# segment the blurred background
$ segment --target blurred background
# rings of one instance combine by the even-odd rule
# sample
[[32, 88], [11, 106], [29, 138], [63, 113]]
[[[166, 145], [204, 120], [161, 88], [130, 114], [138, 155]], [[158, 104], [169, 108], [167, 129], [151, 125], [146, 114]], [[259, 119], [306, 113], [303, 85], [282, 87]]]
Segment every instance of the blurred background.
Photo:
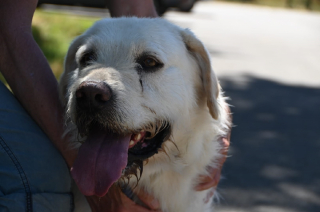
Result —
[[[230, 155], [223, 169], [223, 178], [218, 189], [221, 195], [220, 202], [216, 208], [216, 212], [320, 212], [320, 12], [320, 0], [255, 0], [205, 1], [183, 0], [154, 0], [158, 11], [165, 18], [185, 28], [189, 28], [203, 41], [211, 55], [212, 65], [219, 78], [226, 95], [230, 97], [229, 102], [232, 106], [234, 125], [232, 132]], [[57, 79], [63, 71], [63, 60], [69, 45], [74, 37], [81, 34], [98, 19], [110, 16], [103, 0], [40, 0], [33, 22], [33, 35], [46, 56]]]

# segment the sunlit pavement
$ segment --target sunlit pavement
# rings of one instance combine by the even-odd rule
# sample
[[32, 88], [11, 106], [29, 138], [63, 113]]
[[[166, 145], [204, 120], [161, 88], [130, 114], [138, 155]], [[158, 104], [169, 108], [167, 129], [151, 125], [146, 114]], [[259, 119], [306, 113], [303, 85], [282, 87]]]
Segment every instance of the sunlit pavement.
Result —
[[165, 18], [176, 23], [181, 26], [189, 28], [205, 43], [212, 56], [214, 69], [221, 76], [233, 76], [243, 74], [248, 74], [281, 82], [298, 85], [316, 86], [320, 86], [320, 13], [310, 13], [302, 11], [295, 11], [265, 7], [249, 6], [239, 4], [208, 2], [198, 2], [193, 10], [192, 14], [175, 12], [170, 12], [165, 15]]
[[[231, 97], [232, 108], [235, 127], [232, 132], [230, 155], [223, 171], [225, 178], [219, 186], [221, 197], [220, 203], [216, 208], [216, 212], [320, 212], [320, 13], [311, 13], [303, 11], [278, 9], [237, 4], [214, 2], [198, 2], [191, 13], [183, 13], [171, 11], [165, 14], [165, 18], [183, 27], [190, 28], [206, 45], [211, 55], [214, 69], [218, 75], [227, 96]], [[63, 11], [79, 14], [99, 16], [107, 16], [106, 10], [83, 11], [75, 9], [66, 9]]]

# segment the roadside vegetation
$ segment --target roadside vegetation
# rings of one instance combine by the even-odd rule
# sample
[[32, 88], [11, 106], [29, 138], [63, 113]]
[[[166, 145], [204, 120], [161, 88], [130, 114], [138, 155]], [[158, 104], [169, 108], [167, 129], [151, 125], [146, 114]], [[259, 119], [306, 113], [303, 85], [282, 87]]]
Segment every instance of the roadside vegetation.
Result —
[[[34, 15], [32, 26], [32, 32], [35, 39], [38, 44], [42, 50], [50, 65], [56, 78], [59, 79], [60, 76], [63, 70], [63, 65], [64, 57], [67, 51], [70, 44], [75, 37], [81, 34], [95, 22], [98, 18], [78, 16], [74, 15], [60, 13], [56, 12], [52, 12], [42, 11], [41, 9], [37, 9]], [[5, 82], [3, 77], [0, 73], [0, 80]]]
[[[66, 14], [58, 12], [54, 12], [42, 11], [41, 9], [37, 9], [34, 16], [32, 27], [32, 31], [35, 39], [39, 45], [47, 59], [57, 79], [59, 78], [63, 70], [63, 63], [64, 57], [70, 44], [75, 37], [81, 34], [95, 22], [100, 18], [92, 17], [88, 17]], [[320, 0], [220, 0], [218, 1], [231, 2], [237, 2], [270, 6], [276, 7], [304, 9], [318, 11], [320, 11]], [[0, 80], [4, 82], [6, 81], [4, 79], [0, 72]]]
[[36, 10], [34, 17], [32, 27], [33, 36], [45, 55], [51, 67], [56, 78], [59, 78], [63, 70], [63, 61], [66, 54], [69, 46], [73, 39], [77, 36], [81, 34], [95, 22], [99, 18], [86, 17], [66, 14], [51, 12], [45, 12], [40, 10]]

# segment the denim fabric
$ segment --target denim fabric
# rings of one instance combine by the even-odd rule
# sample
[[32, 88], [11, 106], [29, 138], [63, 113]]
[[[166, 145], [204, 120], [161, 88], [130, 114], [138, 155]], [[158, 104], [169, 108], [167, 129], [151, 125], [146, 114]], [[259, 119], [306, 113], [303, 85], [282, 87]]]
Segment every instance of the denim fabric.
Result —
[[28, 212], [47, 212], [45, 211], [66, 212], [73, 211], [73, 196], [71, 192], [71, 188], [72, 182], [68, 168], [63, 158], [47, 137], [15, 98], [0, 81], [0, 212], [6, 211], [15, 212], [27, 211]]

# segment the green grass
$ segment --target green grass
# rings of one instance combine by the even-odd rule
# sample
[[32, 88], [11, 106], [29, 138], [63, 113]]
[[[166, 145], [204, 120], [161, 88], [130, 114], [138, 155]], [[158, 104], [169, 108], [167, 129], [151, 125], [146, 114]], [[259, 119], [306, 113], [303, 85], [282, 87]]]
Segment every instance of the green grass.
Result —
[[[63, 70], [63, 61], [66, 54], [69, 46], [73, 39], [77, 36], [81, 34], [93, 24], [98, 18], [87, 17], [71, 15], [64, 14], [56, 12], [47, 12], [37, 9], [34, 15], [32, 26], [32, 32], [35, 39], [38, 44], [42, 50], [48, 61], [51, 67], [53, 72], [57, 79], [59, 78]], [[0, 80], [6, 84], [4, 77], [0, 74]]]
[[87, 17], [70, 15], [60, 13], [52, 12], [45, 12], [38, 9], [35, 13], [32, 26], [32, 31], [35, 39], [38, 44], [42, 50], [48, 61], [56, 77], [59, 78], [63, 70], [63, 61], [69, 46], [72, 40], [77, 36], [81, 34], [93, 24], [98, 18]]
[[[36, 41], [42, 50], [48, 61], [51, 67], [53, 72], [57, 79], [59, 78], [63, 70], [63, 63], [64, 57], [71, 42], [75, 37], [81, 34], [95, 22], [100, 18], [86, 17], [73, 15], [60, 13], [56, 12], [46, 12], [38, 9], [35, 13], [33, 21], [32, 28], [33, 34]], [[226, 1], [241, 2], [248, 3], [271, 6], [280, 7], [288, 7], [287, 3], [289, 0], [223, 0]], [[304, 8], [306, 0], [290, 0], [292, 4], [291, 6], [295, 8]], [[320, 11], [320, 0], [312, 0], [312, 4], [311, 6], [312, 10], [316, 10]], [[0, 80], [4, 82], [6, 81], [4, 79], [0, 72]]]

